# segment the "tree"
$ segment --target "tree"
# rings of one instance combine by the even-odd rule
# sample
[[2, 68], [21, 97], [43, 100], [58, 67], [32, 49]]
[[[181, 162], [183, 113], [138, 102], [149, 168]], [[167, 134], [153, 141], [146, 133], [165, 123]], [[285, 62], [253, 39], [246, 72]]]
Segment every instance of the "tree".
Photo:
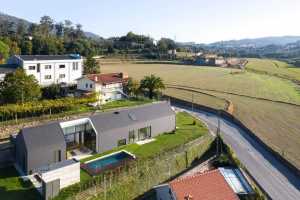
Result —
[[43, 88], [42, 91], [42, 97], [46, 99], [56, 99], [61, 97], [62, 95], [62, 93], [61, 88], [59, 84], [50, 84], [52, 85]]
[[135, 80], [130, 77], [127, 82], [127, 83], [124, 88], [125, 94], [126, 92], [129, 96], [133, 96], [137, 97], [140, 92], [140, 83], [136, 80]]
[[165, 86], [162, 79], [161, 78], [156, 76], [152, 74], [149, 76], [145, 76], [140, 82], [140, 88], [144, 91], [148, 93], [150, 99], [154, 98], [153, 97], [159, 90], [164, 89], [165, 89]]
[[41, 16], [39, 28], [41, 33], [44, 36], [48, 36], [46, 37], [50, 36], [50, 34], [54, 27], [54, 20], [49, 16], [43, 16], [42, 18]]
[[3, 82], [1, 82], [0, 89], [0, 91], [1, 97], [4, 103], [21, 103], [40, 99], [41, 95], [41, 90], [39, 85], [34, 76], [30, 75], [28, 76], [23, 69], [19, 68], [13, 73], [7, 74]]
[[0, 41], [0, 64], [6, 62], [4, 61], [8, 58], [10, 49], [9, 50], [9, 46], [4, 43], [5, 42]]
[[93, 74], [100, 73], [100, 67], [97, 61], [92, 56], [88, 56], [84, 64], [84, 74]]
[[21, 51], [23, 55], [31, 55], [32, 53], [32, 42], [29, 40], [23, 40], [21, 46]]

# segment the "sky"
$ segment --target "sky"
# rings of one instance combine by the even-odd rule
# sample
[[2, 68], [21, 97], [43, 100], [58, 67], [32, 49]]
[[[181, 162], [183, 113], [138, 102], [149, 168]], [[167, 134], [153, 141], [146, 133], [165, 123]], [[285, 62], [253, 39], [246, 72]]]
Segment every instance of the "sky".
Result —
[[300, 35], [300, 0], [126, 0], [71, 0], [0, 0], [0, 12], [26, 19], [33, 22], [38, 22], [41, 16], [46, 15], [50, 16], [58, 22], [68, 19], [76, 23], [82, 24], [84, 30], [95, 33], [103, 37], [121, 36], [130, 31], [135, 33], [149, 35], [156, 39], [163, 37], [168, 37], [177, 41], [188, 42], [207, 43], [224, 40], [272, 36], [295, 35]]

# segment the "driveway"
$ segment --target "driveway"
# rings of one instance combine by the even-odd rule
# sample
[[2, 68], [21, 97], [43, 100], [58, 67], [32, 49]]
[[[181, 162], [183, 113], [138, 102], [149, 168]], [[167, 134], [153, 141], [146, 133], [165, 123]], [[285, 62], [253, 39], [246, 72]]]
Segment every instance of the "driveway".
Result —
[[[287, 167], [278, 160], [277, 160], [275, 156], [268, 151], [260, 144], [239, 127], [232, 123], [220, 117], [220, 124], [221, 134], [225, 142], [230, 145], [243, 165], [244, 165], [252, 176], [273, 200], [300, 200], [300, 177], [295, 174]], [[207, 124], [210, 130], [215, 132], [218, 124], [218, 116], [210, 113], [195, 109], [193, 113], [191, 112], [191, 108], [183, 107], [176, 105], [172, 105], [176, 108], [184, 110], [191, 113]]]

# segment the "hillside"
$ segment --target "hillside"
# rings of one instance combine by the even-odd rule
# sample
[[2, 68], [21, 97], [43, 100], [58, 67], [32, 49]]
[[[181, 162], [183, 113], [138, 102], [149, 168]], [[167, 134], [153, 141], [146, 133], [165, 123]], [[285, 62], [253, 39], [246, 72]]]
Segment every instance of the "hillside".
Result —
[[231, 47], [235, 48], [240, 47], [262, 47], [272, 45], [279, 45], [283, 46], [292, 43], [296, 43], [294, 42], [300, 41], [300, 36], [280, 36], [278, 37], [266, 37], [250, 39], [233, 40], [225, 41], [221, 41], [209, 44], [211, 46], [216, 46]]

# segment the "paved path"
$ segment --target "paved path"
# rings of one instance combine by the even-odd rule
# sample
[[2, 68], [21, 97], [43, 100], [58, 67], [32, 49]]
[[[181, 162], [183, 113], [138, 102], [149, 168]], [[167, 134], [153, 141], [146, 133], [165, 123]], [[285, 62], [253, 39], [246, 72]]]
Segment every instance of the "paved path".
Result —
[[[273, 200], [300, 200], [300, 177], [296, 175], [288, 168], [275, 158], [275, 156], [268, 151], [260, 144], [252, 138], [244, 131], [233, 123], [221, 118], [220, 121], [222, 136], [225, 142], [231, 146], [239, 159], [253, 177], [261, 186]], [[198, 110], [194, 110], [193, 114], [206, 123], [211, 130], [215, 131], [218, 123], [218, 117], [219, 116]], [[176, 107], [191, 112], [190, 108]]]

